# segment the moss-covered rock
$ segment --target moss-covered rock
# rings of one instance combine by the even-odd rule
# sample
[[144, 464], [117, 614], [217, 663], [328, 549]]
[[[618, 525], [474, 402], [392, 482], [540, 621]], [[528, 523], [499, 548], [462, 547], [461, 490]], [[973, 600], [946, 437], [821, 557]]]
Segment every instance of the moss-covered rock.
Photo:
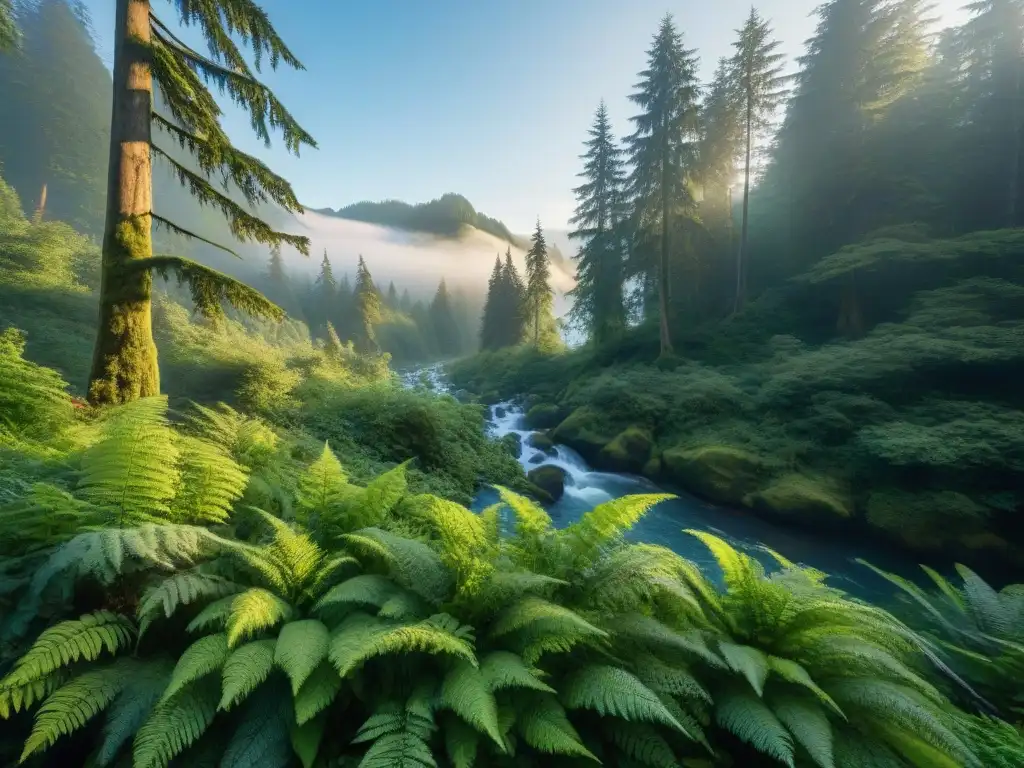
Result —
[[545, 433], [539, 432], [533, 432], [526, 440], [527, 445], [549, 454], [554, 452], [554, 443], [550, 437]]
[[953, 491], [934, 491], [924, 490], [912, 492], [894, 488], [880, 488], [871, 492], [866, 503], [866, 518], [869, 525], [884, 532], [901, 543], [918, 550], [939, 551], [951, 545], [958, 545], [970, 538], [985, 532], [988, 510], [964, 494]]
[[581, 407], [573, 412], [552, 431], [551, 436], [555, 443], [566, 445], [575, 450], [587, 461], [593, 464], [599, 463], [602, 449], [611, 441], [611, 437], [605, 434], [602, 417], [597, 411], [587, 407]]
[[660, 454], [655, 454], [645, 463], [642, 469], [641, 474], [646, 477], [652, 479], [657, 479], [662, 475], [663, 469], [663, 462]]
[[742, 449], [726, 445], [706, 445], [693, 448], [672, 448], [665, 451], [662, 456], [664, 471], [670, 479], [692, 492], [713, 501], [731, 504], [743, 503], [745, 497], [758, 489], [766, 472], [765, 465], [760, 458]]
[[528, 463], [533, 464], [539, 464], [544, 462], [548, 457], [545, 453], [537, 452], [528, 460]]
[[501, 439], [501, 443], [512, 456], [517, 459], [522, 456], [523, 449], [521, 436], [516, 433], [510, 433], [505, 435]]
[[551, 497], [554, 502], [560, 499], [564, 493], [566, 473], [562, 468], [551, 465], [545, 465], [532, 470], [528, 474], [528, 479]]
[[782, 518], [792, 519], [808, 526], [828, 526], [852, 517], [852, 503], [845, 493], [834, 483], [826, 479], [793, 472], [773, 481], [767, 487], [749, 496], [745, 501], [756, 510]]
[[559, 406], [548, 403], [541, 403], [531, 407], [527, 412], [525, 416], [525, 422], [528, 427], [532, 429], [549, 429], [555, 427], [562, 419], [564, 415], [564, 411]]
[[601, 466], [615, 471], [628, 472], [640, 472], [650, 458], [654, 443], [649, 431], [639, 427], [631, 426], [621, 432], [600, 451]]

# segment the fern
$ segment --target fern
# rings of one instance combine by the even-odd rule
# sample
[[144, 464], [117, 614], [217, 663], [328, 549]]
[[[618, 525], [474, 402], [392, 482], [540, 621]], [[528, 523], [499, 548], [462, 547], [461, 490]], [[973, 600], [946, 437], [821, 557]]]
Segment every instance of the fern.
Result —
[[562, 538], [568, 541], [574, 553], [585, 562], [593, 562], [601, 548], [621, 536], [640, 520], [652, 507], [661, 502], [675, 497], [670, 494], [635, 494], [604, 502], [586, 513], [576, 522], [569, 526], [559, 534]]
[[793, 736], [796, 742], [801, 745], [820, 768], [835, 768], [832, 727], [827, 717], [814, 700], [808, 702], [805, 697], [786, 695], [773, 695], [769, 702], [771, 710]]
[[283, 626], [277, 640], [274, 661], [287, 675], [291, 682], [293, 695], [297, 693], [312, 672], [327, 656], [329, 645], [329, 630], [323, 623], [314, 619], [289, 622]]
[[494, 651], [483, 658], [480, 663], [480, 672], [487, 684], [490, 691], [494, 692], [509, 689], [522, 688], [555, 693], [553, 689], [538, 678], [538, 672], [527, 665], [519, 655], [505, 651]]
[[342, 687], [342, 679], [330, 664], [321, 663], [309, 676], [295, 696], [295, 711], [297, 724], [301, 726], [316, 716], [334, 701]]
[[525, 538], [536, 537], [549, 532], [552, 528], [552, 522], [550, 517], [544, 509], [530, 500], [501, 486], [495, 486], [503, 503], [509, 507], [515, 515], [517, 535]]
[[153, 662], [133, 662], [124, 672], [122, 689], [108, 710], [101, 743], [96, 753], [96, 763], [101, 766], [111, 765], [124, 745], [129, 742], [157, 704], [168, 683], [173, 667], [169, 661], [161, 659]]
[[394, 704], [384, 706], [368, 719], [359, 730], [353, 743], [373, 742], [360, 763], [360, 768], [438, 768], [427, 741], [436, 728], [431, 716], [410, 702], [404, 708]]
[[180, 488], [171, 505], [170, 516], [177, 521], [201, 524], [223, 524], [229, 520], [233, 503], [242, 497], [248, 481], [248, 475], [227, 453], [221, 446], [202, 439], [179, 435], [177, 439], [179, 452], [182, 458], [180, 466], [181, 471]]
[[161, 615], [165, 618], [170, 618], [179, 606], [192, 604], [198, 600], [224, 597], [241, 591], [239, 586], [221, 577], [196, 570], [175, 573], [157, 585], [146, 590], [138, 608], [139, 634], [144, 634], [150, 625]]
[[769, 673], [769, 659], [760, 651], [749, 646], [735, 644], [728, 642], [720, 642], [718, 648], [722, 656], [733, 670], [742, 674], [748, 681], [759, 696], [763, 694], [764, 685]]
[[470, 594], [477, 591], [493, 568], [490, 556], [492, 544], [482, 520], [464, 506], [444, 499], [431, 497], [426, 505], [425, 514], [440, 542], [441, 558], [445, 565], [455, 573], [459, 591]]
[[843, 719], [845, 719], [843, 712], [829, 695], [815, 683], [805, 669], [794, 661], [773, 656], [768, 656], [768, 663], [772, 672], [788, 682], [805, 687]]
[[295, 725], [290, 730], [290, 739], [292, 748], [304, 768], [313, 768], [326, 730], [326, 718], [321, 716], [313, 719], [301, 725]]
[[367, 485], [358, 505], [358, 509], [350, 517], [350, 523], [353, 527], [362, 528], [378, 526], [384, 523], [392, 514], [407, 492], [406, 468], [409, 462], [405, 462], [378, 476]]
[[524, 706], [516, 722], [517, 729], [525, 742], [543, 754], [588, 758], [597, 762], [601, 762], [582, 743], [578, 734], [568, 719], [563, 708], [553, 696], [541, 694], [530, 700], [529, 704]]
[[273, 686], [263, 689], [246, 703], [243, 715], [225, 750], [220, 763], [221, 768], [287, 768], [291, 763], [292, 754], [290, 728], [293, 718], [292, 703], [285, 691], [275, 690]]
[[402, 537], [377, 528], [366, 528], [342, 537], [346, 545], [379, 561], [388, 569], [391, 577], [401, 586], [419, 595], [435, 606], [447, 598], [451, 591], [451, 577], [438, 554], [424, 542]]
[[228, 655], [223, 665], [222, 676], [222, 693], [218, 709], [227, 710], [246, 698], [269, 677], [273, 667], [276, 641], [267, 639], [250, 642], [237, 648]]
[[229, 648], [234, 648], [239, 642], [256, 634], [261, 631], [269, 629], [290, 618], [294, 612], [292, 607], [276, 595], [264, 589], [258, 588], [251, 588], [232, 598], [226, 622], [227, 642]]
[[400, 588], [388, 577], [375, 574], [366, 574], [353, 577], [331, 588], [316, 604], [316, 610], [321, 611], [329, 606], [350, 604], [373, 606], [378, 608], [382, 606], [399, 592]]
[[613, 720], [602, 724], [612, 742], [628, 757], [645, 766], [653, 768], [675, 768], [678, 764], [677, 759], [667, 741], [653, 728], [645, 723], [619, 722]]
[[185, 689], [168, 701], [158, 704], [149, 718], [145, 721], [136, 734], [133, 747], [133, 768], [165, 768], [171, 760], [191, 745], [206, 731], [213, 719], [219, 695], [216, 683], [209, 678]]
[[729, 731], [761, 752], [772, 757], [790, 767], [794, 768], [794, 744], [790, 734], [761, 698], [746, 690], [728, 690], [716, 696], [715, 718], [719, 726]]
[[563, 704], [570, 709], [586, 708], [594, 710], [603, 715], [613, 715], [632, 722], [644, 721], [668, 725], [687, 735], [686, 729], [667, 711], [660, 699], [637, 678], [623, 669], [605, 665], [589, 665], [577, 671], [566, 681], [561, 697]]
[[229, 650], [227, 637], [223, 633], [204, 637], [196, 641], [183, 652], [176, 665], [167, 688], [161, 700], [166, 701], [176, 695], [186, 686], [207, 675], [222, 668], [228, 656]]
[[595, 626], [573, 611], [560, 605], [535, 597], [526, 597], [497, 616], [491, 628], [490, 635], [496, 638], [541, 624], [544, 630], [551, 632], [560, 631], [567, 635], [578, 636], [607, 637], [607, 632]]
[[325, 442], [321, 456], [299, 477], [296, 498], [301, 515], [300, 520], [307, 521], [314, 515], [322, 517], [329, 516], [332, 510], [343, 501], [351, 487], [340, 463]]
[[205, 631], [216, 628], [221, 630], [225, 627], [237, 594], [231, 594], [209, 604], [187, 624], [186, 631], [191, 633]]
[[455, 663], [442, 682], [439, 702], [484, 734], [488, 735], [500, 749], [504, 748], [503, 740], [499, 731], [497, 707], [489, 681], [476, 666], [467, 662]]
[[474, 768], [478, 754], [480, 735], [478, 731], [469, 725], [463, 720], [456, 717], [451, 717], [444, 722], [443, 729], [447, 756], [454, 768]]

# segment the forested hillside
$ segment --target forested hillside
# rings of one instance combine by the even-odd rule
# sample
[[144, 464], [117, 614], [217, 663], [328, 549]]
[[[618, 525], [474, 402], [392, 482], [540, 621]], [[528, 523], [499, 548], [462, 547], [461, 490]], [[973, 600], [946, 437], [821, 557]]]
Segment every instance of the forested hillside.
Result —
[[925, 3], [914, 0], [831, 0], [818, 10], [818, 26], [791, 79], [770, 25], [753, 12], [707, 88], [696, 80], [697, 55], [679, 22], [667, 17], [652, 41], [647, 69], [638, 77], [632, 134], [619, 142], [603, 104], [598, 110], [585, 149], [575, 224], [578, 276], [573, 314], [591, 342], [583, 351], [551, 356], [523, 346], [471, 359], [451, 368], [456, 384], [491, 399], [525, 394], [535, 406], [532, 420], [600, 467], [638, 472], [714, 500], [805, 527], [879, 534], [929, 557], [953, 556], [1018, 572], [1024, 565], [1024, 389], [1024, 287], [1021, 190], [1022, 9], [1013, 2], [978, 2], [966, 24], [935, 33]]

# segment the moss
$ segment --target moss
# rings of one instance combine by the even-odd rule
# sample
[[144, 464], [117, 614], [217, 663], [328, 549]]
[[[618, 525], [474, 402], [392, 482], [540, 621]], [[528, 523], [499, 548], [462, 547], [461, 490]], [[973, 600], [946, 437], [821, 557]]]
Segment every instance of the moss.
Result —
[[547, 453], [553, 453], [554, 449], [554, 443], [550, 437], [546, 434], [541, 432], [533, 432], [527, 439], [527, 445]]
[[518, 459], [522, 456], [523, 450], [521, 436], [516, 433], [510, 433], [503, 436], [500, 441], [502, 445], [514, 458]]
[[766, 488], [751, 495], [747, 500], [754, 509], [785, 518], [795, 519], [810, 526], [827, 524], [852, 517], [852, 502], [834, 483], [826, 479], [793, 472], [775, 480]]
[[560, 500], [564, 492], [566, 472], [562, 468], [551, 465], [545, 465], [530, 471], [527, 476], [530, 481], [542, 490], [554, 501]]
[[559, 406], [548, 403], [543, 403], [532, 406], [525, 416], [525, 423], [532, 429], [549, 429], [555, 427], [562, 420], [563, 412]]
[[604, 433], [603, 420], [600, 413], [588, 407], [582, 407], [573, 412], [552, 431], [551, 436], [554, 442], [566, 445], [574, 449], [588, 462], [599, 463], [601, 451], [612, 439]]
[[741, 449], [725, 445], [706, 445], [694, 448], [671, 448], [663, 453], [664, 469], [669, 478], [696, 494], [716, 502], [732, 504], [743, 503], [745, 497], [757, 489], [766, 470], [761, 458]]
[[652, 456], [644, 465], [641, 472], [643, 476], [653, 479], [656, 479], [660, 477], [663, 471], [663, 463], [661, 455], [657, 454]]
[[866, 519], [872, 527], [879, 529], [900, 542], [915, 549], [937, 551], [983, 533], [987, 522], [988, 510], [964, 494], [953, 491], [922, 491], [910, 492], [894, 488], [882, 488], [870, 493], [866, 505]]
[[601, 450], [601, 466], [617, 471], [630, 472], [640, 472], [650, 458], [654, 443], [649, 431], [639, 427], [631, 426], [621, 432]]

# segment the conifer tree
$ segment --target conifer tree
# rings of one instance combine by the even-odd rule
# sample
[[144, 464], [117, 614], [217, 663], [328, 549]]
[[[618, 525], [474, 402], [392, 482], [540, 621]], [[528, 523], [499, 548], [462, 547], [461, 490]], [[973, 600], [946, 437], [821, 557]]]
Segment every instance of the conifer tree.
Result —
[[502, 346], [501, 317], [500, 317], [504, 276], [500, 254], [496, 258], [493, 270], [488, 282], [488, 286], [482, 318], [480, 333], [480, 344], [482, 350], [493, 350]]
[[326, 325], [334, 319], [338, 290], [331, 263], [325, 248], [323, 255], [320, 272], [314, 283], [314, 309], [315, 324], [311, 330], [314, 335], [322, 335], [325, 331]]
[[389, 284], [387, 295], [385, 300], [388, 307], [393, 310], [397, 310], [399, 307], [399, 299], [397, 290], [392, 280]]
[[781, 43], [774, 38], [770, 24], [753, 7], [742, 29], [738, 31], [739, 38], [734, 44], [735, 52], [730, 62], [731, 73], [740, 103], [744, 136], [744, 176], [741, 232], [736, 264], [736, 286], [734, 310], [738, 311], [744, 302], [749, 223], [749, 205], [752, 164], [752, 153], [756, 141], [770, 126], [770, 120], [786, 97], [785, 78], [782, 73], [784, 56], [778, 52]]
[[444, 357], [454, 356], [460, 352], [459, 330], [455, 320], [451, 299], [447, 288], [446, 281], [442, 278], [429, 308], [432, 326], [438, 346], [438, 352]]
[[[151, 227], [155, 222], [185, 237], [197, 237], [192, 231], [153, 212], [151, 154], [161, 155], [194, 197], [224, 214], [236, 239], [274, 246], [289, 244], [308, 255], [309, 241], [305, 237], [278, 232], [249, 210], [269, 200], [291, 213], [303, 210], [287, 181], [270, 171], [261, 161], [234, 148], [220, 124], [221, 110], [205, 84], [212, 81], [248, 112], [256, 134], [268, 143], [271, 129], [281, 130], [286, 148], [297, 154], [301, 145], [316, 146], [312, 138], [296, 122], [270, 90], [257, 81], [236, 40], [251, 48], [256, 72], [265, 58], [274, 69], [282, 62], [298, 70], [303, 67], [279, 37], [263, 11], [250, 0], [171, 0], [183, 24], [197, 26], [210, 47], [207, 57], [186, 45], [153, 12], [149, 0], [117, 0], [115, 8], [113, 95], [106, 221], [104, 232], [99, 326], [88, 393], [92, 403], [119, 403], [159, 393], [159, 373], [151, 323], [152, 273], [174, 274], [189, 285], [197, 309], [205, 315], [218, 318], [224, 301], [251, 314], [281, 319], [283, 312], [258, 292], [214, 270], [176, 256], [153, 257]], [[151, 136], [153, 124], [190, 153], [199, 172], [174, 159]], [[155, 114], [152, 95], [155, 80], [169, 117]], [[248, 207], [231, 199], [228, 190], [241, 195]], [[211, 181], [216, 174], [226, 181], [221, 190]]]
[[403, 289], [399, 303], [399, 309], [402, 313], [407, 314], [411, 311], [412, 305], [412, 301], [408, 289]]
[[499, 315], [500, 330], [502, 342], [500, 346], [513, 346], [520, 343], [524, 337], [525, 325], [524, 300], [525, 286], [512, 260], [511, 247], [506, 252], [505, 261], [502, 269], [501, 296]]
[[605, 103], [602, 99], [596, 111], [593, 125], [589, 130], [590, 138], [585, 142], [584, 167], [579, 175], [585, 182], [573, 190], [578, 204], [570, 223], [576, 228], [569, 233], [570, 239], [582, 241], [576, 258], [577, 264], [576, 285], [569, 295], [573, 298], [571, 318], [584, 328], [596, 343], [603, 343], [618, 334], [625, 326], [625, 310], [623, 300], [623, 251], [616, 230], [621, 219], [624, 176], [622, 154], [613, 137]]
[[534, 346], [540, 347], [542, 342], [549, 343], [553, 334], [557, 334], [553, 314], [553, 291], [550, 284], [550, 267], [548, 250], [539, 218], [531, 240], [531, 246], [526, 255], [526, 280], [523, 299], [523, 307], [529, 330], [528, 336], [532, 338]]
[[357, 350], [363, 354], [375, 354], [380, 352], [374, 326], [381, 320], [381, 301], [380, 294], [373, 281], [372, 277], [361, 254], [359, 257], [354, 290], [354, 303], [358, 318], [358, 324], [354, 331]]
[[10, 50], [16, 47], [20, 39], [19, 31], [15, 22], [11, 0], [0, 0], [0, 53]]
[[334, 303], [331, 310], [332, 324], [340, 337], [347, 340], [352, 338], [354, 334], [353, 330], [357, 324], [353, 287], [346, 271], [337, 285]]
[[693, 216], [696, 202], [690, 185], [696, 154], [695, 144], [699, 130], [697, 63], [694, 52], [683, 48], [681, 37], [670, 14], [665, 15], [648, 53], [648, 66], [641, 74], [636, 92], [629, 97], [644, 111], [632, 119], [636, 129], [628, 139], [628, 149], [633, 169], [628, 187], [636, 207], [638, 225], [645, 229], [657, 226], [660, 230], [657, 276], [661, 355], [673, 353], [671, 333], [671, 250], [670, 233], [680, 216]]

